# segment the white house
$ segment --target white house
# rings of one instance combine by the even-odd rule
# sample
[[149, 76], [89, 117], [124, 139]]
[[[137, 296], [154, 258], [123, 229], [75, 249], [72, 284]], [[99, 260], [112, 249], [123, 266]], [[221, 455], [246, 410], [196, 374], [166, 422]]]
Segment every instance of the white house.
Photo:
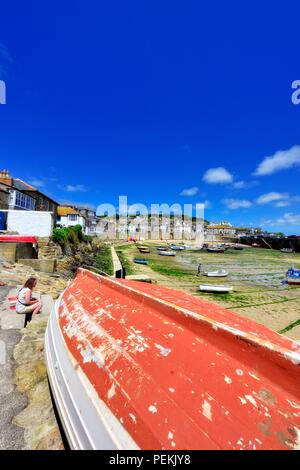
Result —
[[20, 235], [27, 236], [48, 237], [52, 235], [53, 228], [54, 224], [54, 213], [47, 211], [16, 210], [3, 210], [7, 215], [6, 226], [7, 224], [7, 231], [12, 232], [18, 233]]
[[86, 220], [84, 216], [78, 210], [73, 207], [69, 206], [59, 206], [57, 209], [57, 224], [62, 226], [63, 227], [68, 227], [77, 225], [81, 225], [82, 229], [82, 230], [85, 234], [86, 224]]

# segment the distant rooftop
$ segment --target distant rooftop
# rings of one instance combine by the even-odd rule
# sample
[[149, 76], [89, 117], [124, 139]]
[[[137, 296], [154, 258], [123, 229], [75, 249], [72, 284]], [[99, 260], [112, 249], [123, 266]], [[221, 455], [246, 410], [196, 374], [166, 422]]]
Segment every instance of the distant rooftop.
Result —
[[68, 206], [58, 206], [57, 210], [57, 214], [60, 216], [70, 215], [74, 214], [75, 215], [81, 215], [78, 210], [77, 211], [74, 207]]

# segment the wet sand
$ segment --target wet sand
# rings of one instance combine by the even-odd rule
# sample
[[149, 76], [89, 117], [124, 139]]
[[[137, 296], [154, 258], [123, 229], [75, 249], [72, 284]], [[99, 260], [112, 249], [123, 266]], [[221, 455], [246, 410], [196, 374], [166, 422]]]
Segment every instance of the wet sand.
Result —
[[[280, 251], [248, 247], [241, 251], [230, 249], [223, 253], [209, 253], [205, 251], [184, 251], [176, 252], [176, 257], [168, 257], [159, 255], [156, 248], [160, 244], [144, 243], [150, 247], [150, 254], [140, 253], [135, 244], [128, 244], [124, 246], [124, 253], [130, 262], [135, 257], [148, 259], [151, 263], [147, 266], [131, 263], [135, 274], [142, 274], [150, 276], [153, 282], [190, 293], [198, 297], [215, 302], [241, 315], [262, 324], [295, 340], [300, 340], [300, 287], [289, 286], [281, 282], [285, 280], [285, 273], [289, 267], [293, 266], [300, 269], [300, 253], [287, 254]], [[200, 293], [198, 287], [200, 283], [232, 285], [235, 291], [228, 294], [220, 294]], [[229, 276], [222, 278], [214, 278], [196, 275], [199, 261], [207, 271], [223, 268], [229, 271]]]

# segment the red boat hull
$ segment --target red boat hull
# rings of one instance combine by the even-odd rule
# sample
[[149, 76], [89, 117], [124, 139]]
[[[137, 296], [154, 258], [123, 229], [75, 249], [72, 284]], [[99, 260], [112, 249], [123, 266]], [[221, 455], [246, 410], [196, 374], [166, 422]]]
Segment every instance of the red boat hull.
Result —
[[57, 322], [67, 351], [72, 361], [72, 373], [81, 371], [99, 399], [110, 411], [140, 449], [300, 449], [300, 382], [299, 377], [300, 345], [262, 326], [207, 301], [170, 289], [132, 281], [109, 279], [81, 269], [58, 301]]

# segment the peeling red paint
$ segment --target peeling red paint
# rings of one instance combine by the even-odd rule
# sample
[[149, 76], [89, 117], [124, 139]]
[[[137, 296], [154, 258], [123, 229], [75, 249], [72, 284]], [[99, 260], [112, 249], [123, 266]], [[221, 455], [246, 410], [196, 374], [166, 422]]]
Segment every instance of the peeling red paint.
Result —
[[59, 324], [68, 349], [98, 394], [141, 449], [300, 449], [300, 382], [299, 378], [300, 346], [292, 341], [214, 304], [174, 290], [133, 281], [110, 279], [81, 269], [59, 300]]

